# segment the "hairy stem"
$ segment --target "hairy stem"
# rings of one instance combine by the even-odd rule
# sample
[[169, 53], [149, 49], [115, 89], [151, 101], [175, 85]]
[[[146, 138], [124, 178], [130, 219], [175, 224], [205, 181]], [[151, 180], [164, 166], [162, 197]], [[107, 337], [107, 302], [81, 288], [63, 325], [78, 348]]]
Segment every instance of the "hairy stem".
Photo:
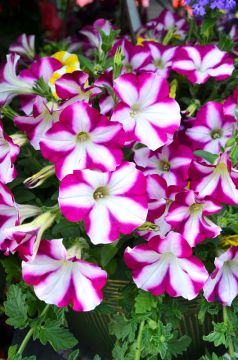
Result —
[[[33, 328], [31, 328], [27, 333], [22, 342], [17, 352], [17, 354], [22, 354], [24, 351], [27, 345], [33, 334]], [[47, 312], [50, 307], [50, 306], [51, 305], [47, 304], [40, 315], [40, 316], [44, 316]]]
[[135, 355], [134, 360], [140, 360], [141, 350], [142, 335], [145, 323], [145, 321], [142, 321], [140, 324], [140, 325], [137, 338], [137, 342], [136, 351]]

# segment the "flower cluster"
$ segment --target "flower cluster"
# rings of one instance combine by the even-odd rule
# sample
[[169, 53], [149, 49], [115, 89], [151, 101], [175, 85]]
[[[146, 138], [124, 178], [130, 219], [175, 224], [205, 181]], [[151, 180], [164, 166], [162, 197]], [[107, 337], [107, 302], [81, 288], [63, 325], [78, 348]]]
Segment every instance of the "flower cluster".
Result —
[[[224, 206], [238, 205], [238, 177], [236, 156], [237, 126], [236, 113], [238, 89], [223, 98], [212, 96], [202, 100], [195, 91], [202, 89], [204, 85], [215, 88], [231, 77], [234, 70], [233, 57], [213, 44], [191, 44], [187, 38], [188, 23], [171, 12], [163, 11], [159, 17], [151, 21], [138, 32], [138, 44], [134, 44], [107, 21], [100, 19], [80, 32], [87, 40], [83, 41], [88, 58], [81, 63], [77, 55], [63, 50], [43, 57], [35, 56], [34, 37], [23, 35], [12, 45], [1, 75], [0, 88], [3, 122], [0, 127], [0, 248], [6, 255], [17, 252], [22, 260], [23, 281], [33, 286], [36, 296], [47, 303], [61, 307], [72, 304], [75, 311], [92, 311], [102, 300], [102, 291], [108, 276], [101, 263], [91, 254], [83, 254], [77, 239], [55, 238], [52, 226], [66, 220], [78, 227], [78, 237], [84, 237], [87, 243], [102, 246], [117, 246], [119, 240], [123, 238], [125, 264], [132, 270], [132, 277], [136, 285], [156, 296], [165, 293], [172, 297], [181, 296], [189, 300], [193, 299], [203, 290], [207, 301], [218, 300], [229, 306], [237, 294], [237, 247], [232, 247], [215, 259], [215, 269], [210, 275], [201, 260], [192, 252], [208, 239], [216, 241], [223, 230], [216, 220]], [[21, 146], [37, 156], [41, 165], [37, 173], [23, 181], [27, 187], [35, 188], [54, 175], [51, 201], [57, 198], [59, 203], [40, 207], [18, 204], [8, 186], [17, 176], [15, 167]], [[7, 135], [7, 117], [12, 117], [15, 125], [22, 133]], [[21, 56], [28, 59], [20, 69], [16, 68]], [[215, 5], [225, 7], [228, 2], [222, 1]], [[181, 97], [180, 87], [186, 95]], [[18, 140], [24, 134], [24, 142]], [[209, 6], [215, 6], [214, 0]], [[31, 222], [25, 222], [30, 216]]]
[[236, 0], [185, 0], [186, 5], [191, 5], [193, 10], [193, 13], [197, 16], [203, 16], [206, 12], [206, 7], [211, 9], [215, 9], [229, 11], [235, 8], [236, 4]]

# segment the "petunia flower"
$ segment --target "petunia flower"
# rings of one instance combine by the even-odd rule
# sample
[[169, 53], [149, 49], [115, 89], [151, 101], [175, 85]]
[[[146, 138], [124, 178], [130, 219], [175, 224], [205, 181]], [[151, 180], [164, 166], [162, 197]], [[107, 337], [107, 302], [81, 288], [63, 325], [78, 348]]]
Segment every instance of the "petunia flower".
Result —
[[203, 288], [205, 297], [208, 302], [216, 301], [220, 301], [223, 305], [227, 306], [231, 306], [233, 300], [238, 294], [238, 286], [237, 282], [238, 276], [238, 247], [232, 247], [218, 257], [215, 258], [215, 269], [210, 275]]
[[[50, 57], [44, 57], [34, 61], [29, 68], [21, 71], [19, 75], [19, 79], [33, 87], [36, 81], [42, 78], [47, 85], [54, 72], [62, 68], [61, 62], [54, 58]], [[36, 95], [31, 96], [29, 95], [21, 96], [21, 108], [26, 115], [31, 115], [33, 111], [33, 107], [36, 99]], [[21, 93], [24, 94], [24, 92]]]
[[236, 87], [236, 88], [231, 96], [228, 97], [225, 101], [223, 106], [224, 112], [224, 114], [233, 120], [237, 122], [236, 117], [235, 111], [238, 110], [238, 87]]
[[66, 175], [72, 173], [76, 169], [82, 169], [86, 168], [97, 169], [104, 171], [113, 170], [120, 164], [123, 158], [123, 154], [121, 148], [124, 142], [123, 137], [123, 132], [121, 124], [109, 122], [107, 118], [102, 116], [85, 102], [78, 101], [63, 110], [60, 116], [60, 121], [54, 124], [46, 133], [43, 137], [40, 143], [41, 152], [46, 159], [55, 163], [56, 175], [61, 179]]
[[80, 70], [80, 65], [79, 60], [76, 54], [72, 54], [68, 52], [64, 51], [60, 51], [52, 55], [52, 59], [53, 58], [57, 60], [61, 63], [61, 67], [55, 71], [54, 71], [49, 80], [48, 83], [51, 89], [53, 95], [57, 97], [57, 95], [55, 85], [56, 80], [58, 80], [61, 76], [65, 74], [74, 72], [78, 70]]
[[146, 28], [153, 31], [157, 38], [159, 37], [159, 39], [163, 39], [167, 32], [171, 30], [175, 31], [174, 32], [174, 37], [181, 39], [181, 40], [185, 38], [187, 33], [188, 27], [188, 25], [185, 19], [178, 16], [176, 13], [166, 9], [165, 9], [161, 12], [159, 17], [151, 20], [146, 24]]
[[202, 262], [197, 258], [192, 255], [192, 249], [180, 233], [170, 232], [166, 237], [162, 238], [158, 236], [151, 239], [148, 243], [136, 246], [133, 248], [127, 247], [124, 256], [126, 264], [132, 271], [132, 277], [138, 288], [151, 292], [155, 297], [165, 293], [172, 297], [182, 296], [186, 299], [191, 300], [195, 298], [199, 293], [208, 277], [208, 274]]
[[60, 238], [56, 240], [42, 240], [37, 256], [34, 259], [27, 262], [23, 261], [22, 266], [23, 280], [28, 284], [33, 286], [36, 296], [41, 300], [49, 304], [53, 304], [59, 307], [64, 307], [73, 304], [74, 311], [89, 311], [94, 309], [103, 299], [102, 288], [106, 285], [107, 276], [106, 272], [96, 265], [79, 259], [74, 255], [70, 254], [70, 250], [67, 252]]
[[211, 196], [215, 200], [220, 203], [229, 204], [238, 204], [238, 191], [236, 187], [237, 185], [237, 172], [231, 168], [231, 161], [229, 160], [229, 156], [227, 152], [221, 154], [214, 165], [210, 165], [194, 161], [190, 169], [191, 189], [195, 190], [199, 195], [200, 198], [203, 198], [207, 196]]
[[90, 170], [74, 171], [74, 174], [66, 176], [62, 181], [60, 185], [59, 200], [60, 209], [63, 215], [70, 221], [75, 222], [84, 220], [87, 233], [91, 240], [94, 244], [107, 243], [117, 240], [120, 234], [129, 234], [146, 221], [147, 211], [146, 179], [142, 173], [136, 169], [134, 164], [129, 162], [125, 162], [113, 172], [99, 172]]
[[59, 98], [64, 100], [72, 98], [77, 97], [77, 99], [85, 100], [88, 98], [87, 93], [87, 83], [89, 75], [86, 73], [77, 70], [73, 72], [64, 74], [60, 78], [55, 81], [55, 85], [56, 93]]
[[164, 178], [168, 185], [176, 185], [181, 186], [186, 184], [188, 180], [188, 171], [193, 158], [192, 152], [190, 148], [184, 145], [179, 144], [175, 142], [167, 146], [164, 146], [160, 149], [154, 152], [149, 150], [148, 148], [142, 148], [135, 150], [135, 154], [134, 159], [135, 163], [140, 167], [144, 169], [145, 175], [152, 174], [157, 174]]
[[171, 204], [175, 199], [176, 194], [182, 189], [177, 186], [168, 186], [165, 179], [160, 176], [156, 174], [147, 176], [147, 186], [148, 206], [148, 210], [147, 221], [153, 223], [157, 226], [157, 230], [143, 231], [139, 231], [140, 235], [147, 240], [149, 240], [153, 237], [157, 235], [164, 236], [171, 230], [171, 226], [169, 224], [165, 219], [169, 208]]
[[47, 212], [40, 214], [29, 223], [19, 224], [15, 226], [9, 227], [5, 227], [4, 232], [5, 238], [7, 239], [4, 243], [4, 248], [5, 252], [10, 253], [8, 252], [14, 253], [17, 251], [21, 258], [28, 260], [35, 257], [37, 253], [44, 233], [53, 223], [56, 217], [56, 213], [51, 211], [47, 211]]
[[16, 73], [17, 69], [17, 64], [20, 58], [20, 56], [16, 54], [10, 54], [6, 56], [7, 60], [2, 72], [0, 75], [0, 106], [3, 106], [9, 104], [15, 96], [25, 94], [34, 94], [32, 83], [28, 83], [27, 81], [23, 81]]
[[192, 122], [192, 127], [185, 132], [189, 139], [193, 140], [192, 141], [193, 148], [210, 152], [216, 154], [220, 152], [222, 147], [224, 147], [228, 139], [232, 137], [233, 130], [237, 127], [235, 119], [229, 117], [224, 115], [223, 108], [222, 104], [211, 101], [202, 106], [198, 113], [197, 112], [196, 120]]
[[2, 122], [0, 120], [0, 182], [4, 183], [8, 183], [12, 181], [16, 176], [16, 170], [14, 164], [20, 151], [20, 147], [14, 143], [10, 136], [7, 135], [4, 131]]
[[14, 118], [14, 122], [18, 128], [26, 133], [29, 140], [32, 146], [37, 150], [41, 149], [40, 148], [39, 144], [42, 138], [45, 134], [52, 126], [56, 122], [59, 120], [59, 116], [60, 112], [59, 106], [54, 102], [49, 102], [45, 99], [39, 96], [35, 98], [33, 109], [33, 114], [28, 116], [21, 116], [19, 115]]
[[5, 243], [6, 239], [5, 230], [20, 224], [21, 220], [23, 222], [26, 218], [37, 216], [42, 210], [36, 206], [25, 204], [17, 204], [14, 199], [13, 195], [6, 185], [0, 182], [0, 250], [5, 250]]
[[193, 83], [204, 84], [211, 76], [218, 80], [223, 80], [229, 77], [232, 73], [234, 69], [234, 61], [230, 58], [226, 52], [222, 51], [215, 45], [197, 45], [193, 46], [184, 46], [177, 49], [176, 54], [176, 60], [173, 62], [172, 69], [180, 74], [185, 75], [188, 80]]
[[108, 20], [102, 19], [97, 19], [93, 24], [93, 25], [86, 26], [79, 32], [82, 34], [86, 36], [92, 46], [97, 48], [100, 52], [102, 44], [102, 39], [99, 30], [104, 32], [105, 35], [109, 35], [112, 29], [113, 29], [112, 25]]
[[214, 214], [220, 211], [223, 208], [211, 198], [207, 197], [204, 199], [199, 199], [198, 194], [192, 190], [188, 190], [179, 193], [175, 196], [175, 200], [170, 206], [167, 214], [165, 218], [166, 222], [169, 223], [172, 228], [180, 233], [188, 242], [191, 247], [193, 247], [207, 238], [213, 238], [219, 235], [221, 231], [221, 228], [212, 222], [207, 216]]
[[105, 71], [94, 83], [94, 88], [93, 92], [96, 93], [96, 89], [100, 90], [99, 91], [103, 92], [100, 96], [99, 101], [100, 113], [104, 115], [111, 115], [111, 113], [115, 105], [115, 104], [114, 100], [112, 96], [113, 90], [113, 73], [110, 69], [110, 71]]
[[35, 55], [35, 35], [26, 35], [25, 33], [21, 35], [20, 35], [15, 43], [12, 43], [9, 48], [9, 51], [15, 53], [16, 53], [21, 56], [29, 58], [30, 60], [34, 59]]
[[176, 47], [172, 46], [167, 46], [151, 41], [147, 41], [145, 42], [144, 43], [145, 47], [148, 47], [150, 51], [152, 59], [149, 64], [143, 66], [143, 70], [146, 71], [152, 71], [165, 78], [168, 78], [169, 75], [171, 70], [174, 57], [176, 51]]
[[143, 69], [147, 65], [151, 62], [151, 55], [149, 50], [147, 47], [143, 47], [135, 45], [134, 45], [129, 41], [126, 38], [122, 43], [121, 47], [122, 49], [122, 54], [123, 58], [122, 63], [123, 64], [122, 73], [127, 72], [135, 72], [135, 73]]
[[128, 141], [132, 140], [140, 142], [148, 146], [151, 150], [155, 150], [168, 142], [170, 137], [179, 127], [181, 118], [179, 104], [173, 99], [169, 98], [169, 87], [167, 81], [155, 73], [144, 73], [137, 76], [133, 74], [126, 74], [122, 75], [116, 79], [114, 89], [121, 102], [118, 103], [113, 112], [111, 120], [121, 122], [126, 133]]

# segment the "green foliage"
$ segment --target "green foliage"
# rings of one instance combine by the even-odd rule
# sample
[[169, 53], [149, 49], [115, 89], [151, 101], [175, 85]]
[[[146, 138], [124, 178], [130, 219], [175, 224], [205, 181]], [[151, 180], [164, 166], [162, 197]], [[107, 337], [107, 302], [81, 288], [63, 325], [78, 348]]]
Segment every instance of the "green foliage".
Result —
[[235, 336], [233, 327], [231, 323], [229, 322], [225, 322], [217, 323], [213, 322], [214, 329], [211, 333], [206, 336], [203, 336], [204, 341], [213, 342], [216, 347], [220, 345], [224, 345], [227, 349], [231, 340], [232, 342], [233, 340], [234, 335]]
[[21, 329], [26, 327], [28, 323], [28, 319], [27, 312], [28, 308], [26, 300], [27, 300], [27, 296], [23, 292], [22, 288], [16, 285], [11, 285], [8, 290], [8, 294], [7, 299], [4, 303], [5, 311], [6, 315], [8, 316], [7, 323], [15, 328], [19, 328]]
[[[111, 334], [115, 336], [117, 340], [113, 352], [113, 359], [123, 359], [127, 360], [142, 359], [147, 359], [156, 360], [159, 354], [161, 359], [169, 360], [179, 355], [183, 354], [191, 343], [191, 339], [186, 335], [180, 337], [177, 328], [177, 321], [182, 315], [180, 309], [169, 301], [162, 302], [164, 297], [153, 297], [150, 293], [139, 290], [134, 300], [134, 309], [126, 317], [125, 314], [116, 314], [111, 323], [109, 329]], [[172, 307], [172, 313], [171, 317], [174, 317], [174, 321], [169, 321], [170, 316], [169, 314]]]
[[214, 353], [210, 354], [212, 355], [206, 355], [202, 356], [199, 360], [227, 360], [227, 357], [223, 356], [218, 356]]
[[208, 161], [209, 163], [214, 164], [214, 163], [218, 157], [218, 155], [210, 153], [210, 152], [202, 150], [196, 150], [198, 151], [194, 151], [194, 153], [195, 155], [204, 159]]
[[77, 360], [79, 355], [79, 350], [78, 349], [74, 351], [69, 355], [68, 360]]
[[9, 282], [13, 281], [15, 279], [19, 280], [21, 277], [21, 272], [20, 261], [18, 257], [14, 255], [10, 255], [6, 257], [6, 255], [4, 258], [0, 259], [0, 263], [1, 263], [5, 271], [6, 275], [6, 281]]
[[65, 349], [69, 349], [73, 347], [77, 344], [77, 340], [75, 338], [69, 331], [69, 330], [62, 327], [61, 321], [57, 320], [55, 320], [47, 319], [39, 328], [37, 327], [34, 328], [33, 337], [34, 341], [37, 337], [44, 346], [48, 341], [54, 349], [55, 351], [59, 351]]

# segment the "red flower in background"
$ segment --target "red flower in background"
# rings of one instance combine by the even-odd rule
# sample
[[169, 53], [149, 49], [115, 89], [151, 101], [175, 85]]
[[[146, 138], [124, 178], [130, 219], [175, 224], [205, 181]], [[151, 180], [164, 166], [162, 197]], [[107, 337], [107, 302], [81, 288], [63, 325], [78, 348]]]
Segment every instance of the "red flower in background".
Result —
[[62, 30], [63, 22], [58, 15], [56, 6], [54, 4], [47, 0], [39, 0], [39, 6], [41, 17], [41, 24], [42, 28], [46, 31], [47, 36], [52, 39], [56, 39], [60, 37]]

